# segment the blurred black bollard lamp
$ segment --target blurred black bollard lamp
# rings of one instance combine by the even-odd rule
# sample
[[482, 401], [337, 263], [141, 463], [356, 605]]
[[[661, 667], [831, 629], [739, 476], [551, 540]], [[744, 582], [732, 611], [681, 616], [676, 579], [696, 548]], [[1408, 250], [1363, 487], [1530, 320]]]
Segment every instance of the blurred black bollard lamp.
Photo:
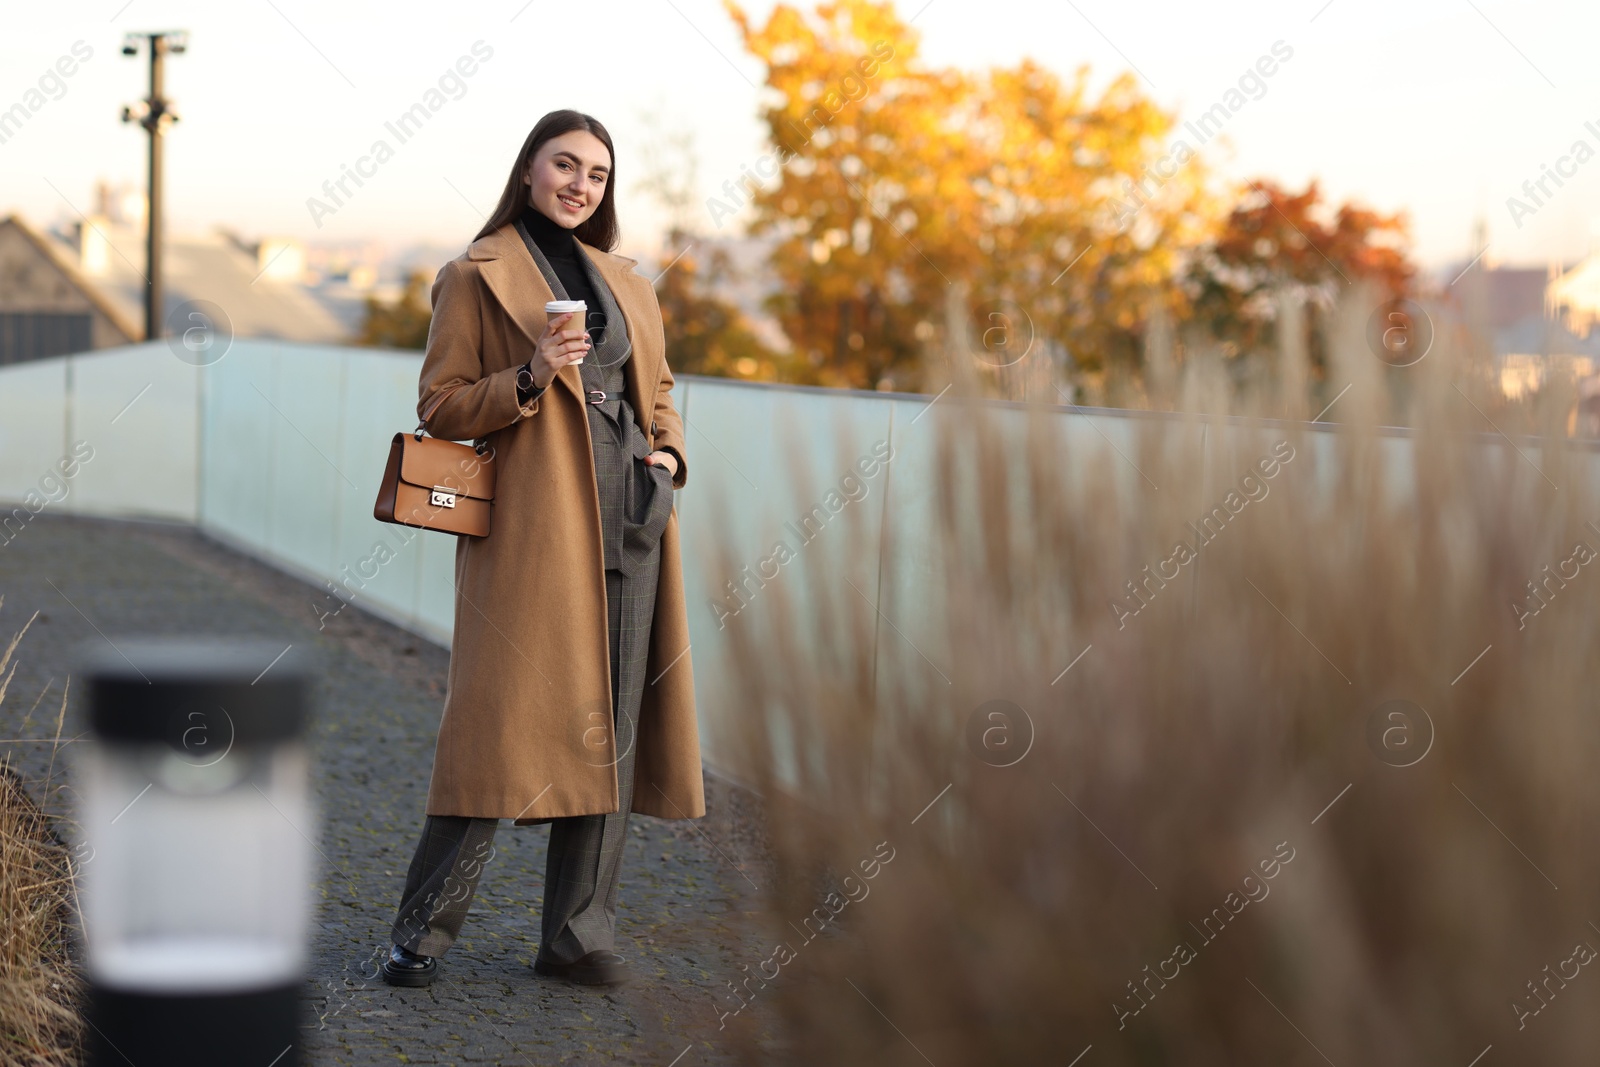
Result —
[[119, 641], [116, 649], [86, 656], [81, 675], [87, 683], [89, 742], [80, 746], [80, 832], [92, 851], [81, 869], [80, 900], [90, 992], [86, 1038], [89, 1067], [222, 1065], [297, 1067], [301, 1061], [301, 999], [308, 956], [315, 817], [309, 794], [304, 734], [310, 679], [303, 662], [279, 644], [164, 639]]

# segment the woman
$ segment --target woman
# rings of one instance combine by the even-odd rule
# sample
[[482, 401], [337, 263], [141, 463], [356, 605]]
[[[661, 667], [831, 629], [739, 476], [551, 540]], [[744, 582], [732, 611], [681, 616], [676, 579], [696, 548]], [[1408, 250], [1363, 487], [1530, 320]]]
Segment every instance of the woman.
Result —
[[[497, 479], [491, 534], [457, 541], [452, 656], [422, 835], [412, 859], [383, 974], [392, 985], [427, 986], [459, 933], [500, 818], [551, 825], [536, 972], [587, 984], [614, 984], [628, 977], [613, 938], [618, 877], [629, 811], [666, 818], [696, 818], [705, 812], [673, 491], [687, 479], [682, 422], [672, 403], [660, 312], [651, 282], [631, 270], [637, 261], [609, 253], [618, 241], [612, 139], [595, 118], [567, 109], [544, 115], [523, 143], [496, 210], [463, 255], [444, 265], [432, 289], [434, 312], [419, 384], [419, 414], [437, 438], [487, 441], [496, 457]], [[545, 303], [555, 299], [585, 299], [589, 322], [546, 321]]]

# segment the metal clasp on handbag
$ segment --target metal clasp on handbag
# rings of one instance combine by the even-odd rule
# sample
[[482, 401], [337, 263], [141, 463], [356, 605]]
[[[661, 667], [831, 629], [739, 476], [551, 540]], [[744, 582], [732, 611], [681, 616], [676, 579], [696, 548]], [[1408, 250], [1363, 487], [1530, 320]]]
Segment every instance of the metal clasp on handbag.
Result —
[[447, 487], [437, 485], [431, 488], [430, 505], [436, 507], [455, 508], [457, 501], [457, 492]]

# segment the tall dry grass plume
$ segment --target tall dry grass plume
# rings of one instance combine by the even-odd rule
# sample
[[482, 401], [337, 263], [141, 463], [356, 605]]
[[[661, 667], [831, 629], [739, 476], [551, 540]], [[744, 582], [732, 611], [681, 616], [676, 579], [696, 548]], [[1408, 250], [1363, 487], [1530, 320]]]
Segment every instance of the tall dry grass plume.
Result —
[[762, 887], [771, 958], [743, 989], [774, 1013], [775, 1041], [733, 1020], [751, 1059], [779, 1047], [786, 1063], [887, 1065], [1332, 1063], [1340, 1066], [1473, 1063], [1588, 1063], [1600, 1046], [1600, 899], [1596, 615], [1600, 594], [1600, 455], [1565, 435], [1572, 390], [1556, 382], [1523, 406], [1507, 405], [1478, 350], [1443, 318], [1427, 356], [1408, 368], [1385, 365], [1365, 339], [1371, 304], [1352, 297], [1333, 322], [1326, 380], [1310, 383], [1301, 350], [1286, 351], [1274, 383], [1242, 398], [1200, 346], [1174, 363], [1170, 413], [1072, 413], [1055, 406], [975, 402], [981, 371], [951, 359], [957, 384], [912, 428], [897, 422], [894, 479], [881, 529], [865, 513], [812, 547], [805, 583], [777, 582], [726, 631], [737, 667], [734, 770], [765, 794], [776, 875]]
[[[51, 819], [31, 793], [47, 800], [56, 766], [53, 755], [43, 781], [31, 782], [13, 769], [9, 753], [0, 764], [0, 912], [5, 926], [0, 935], [0, 1063], [17, 1067], [58, 1067], [82, 1062], [82, 1022], [77, 1010], [84, 989], [69, 957], [75, 894], [70, 853], [53, 828]], [[17, 671], [14, 655], [34, 618], [29, 618], [0, 655], [0, 706]], [[59, 748], [67, 698], [63, 692], [54, 748]]]

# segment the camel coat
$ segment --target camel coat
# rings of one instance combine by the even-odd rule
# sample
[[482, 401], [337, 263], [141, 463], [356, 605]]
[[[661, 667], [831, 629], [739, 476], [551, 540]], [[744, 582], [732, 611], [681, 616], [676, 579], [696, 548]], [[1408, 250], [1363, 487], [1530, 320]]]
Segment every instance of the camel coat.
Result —
[[[618, 811], [602, 540], [589, 425], [579, 367], [566, 365], [540, 396], [519, 408], [514, 378], [546, 325], [544, 304], [555, 297], [511, 223], [474, 242], [439, 271], [432, 290], [433, 315], [419, 385], [419, 417], [440, 394], [448, 394], [427, 422], [433, 436], [463, 442], [485, 437], [494, 450], [497, 479], [490, 535], [458, 538], [452, 655], [427, 804], [427, 814], [534, 820]], [[662, 535], [659, 581], [636, 742], [633, 812], [666, 818], [700, 818], [705, 809], [676, 509]], [[632, 270], [637, 261], [580, 243], [610, 288], [624, 317], [633, 352], [625, 365], [627, 399], [652, 448], [671, 447], [687, 458], [682, 422], [673, 405], [660, 311], [652, 283]], [[674, 488], [685, 485], [687, 462], [673, 475]]]

